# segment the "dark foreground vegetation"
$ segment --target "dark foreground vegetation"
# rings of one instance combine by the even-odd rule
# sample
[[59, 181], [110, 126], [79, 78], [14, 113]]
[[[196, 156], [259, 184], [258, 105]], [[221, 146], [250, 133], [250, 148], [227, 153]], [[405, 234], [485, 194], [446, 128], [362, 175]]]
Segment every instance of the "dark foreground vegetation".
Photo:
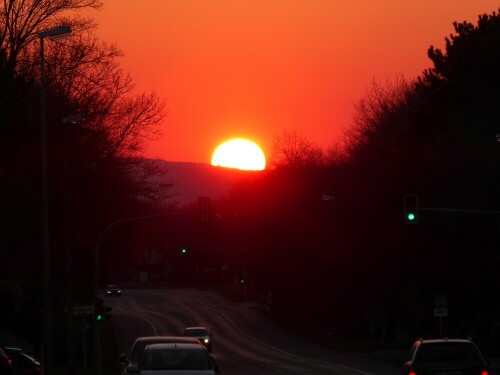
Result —
[[[352, 129], [328, 150], [319, 149], [300, 133], [288, 130], [276, 139], [271, 168], [263, 172], [245, 174], [224, 199], [212, 200], [212, 221], [201, 226], [196, 215], [196, 204], [183, 210], [164, 205], [169, 190], [155, 181], [159, 172], [153, 162], [140, 158], [143, 144], [158, 134], [158, 125], [164, 117], [163, 103], [153, 94], [131, 95], [131, 80], [118, 67], [119, 50], [94, 40], [90, 21], [77, 18], [79, 7], [99, 7], [98, 0], [75, 0], [63, 2], [37, 2], [32, 13], [23, 8], [30, 2], [12, 1], [14, 8], [0, 7], [0, 288], [0, 322], [37, 343], [41, 343], [42, 279], [42, 208], [40, 148], [40, 65], [36, 32], [61, 24], [73, 25], [73, 37], [62, 42], [46, 41], [46, 85], [51, 259], [53, 316], [69, 322], [53, 326], [55, 342], [65, 342], [74, 327], [71, 314], [64, 314], [68, 306], [92, 303], [96, 247], [101, 246], [100, 283], [139, 281], [141, 276], [200, 286], [216, 283], [240, 283], [243, 298], [260, 298], [268, 304], [274, 319], [312, 331], [322, 330], [335, 339], [367, 339], [406, 344], [416, 337], [430, 337], [438, 335], [438, 319], [433, 316], [433, 299], [437, 294], [448, 296], [448, 315], [442, 322], [445, 336], [471, 336], [492, 355], [500, 355], [500, 300], [498, 274], [500, 262], [500, 142], [500, 16], [496, 13], [480, 16], [477, 24], [455, 23], [455, 33], [447, 39], [446, 50], [428, 49], [432, 66], [413, 82], [399, 78], [384, 85], [376, 82], [356, 106]], [[403, 196], [417, 193], [421, 209], [417, 225], [403, 223]], [[160, 214], [169, 216], [108, 227], [120, 219]], [[30, 26], [19, 30], [11, 9], [18, 9]], [[57, 360], [70, 362], [74, 354], [65, 343]], [[60, 18], [69, 9], [75, 17]], [[188, 254], [178, 253], [186, 245]]]

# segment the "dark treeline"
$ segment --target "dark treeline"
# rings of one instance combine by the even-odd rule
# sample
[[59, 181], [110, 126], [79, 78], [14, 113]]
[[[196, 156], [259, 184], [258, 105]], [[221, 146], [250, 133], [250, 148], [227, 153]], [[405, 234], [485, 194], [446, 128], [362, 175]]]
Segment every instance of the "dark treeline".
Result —
[[[449, 316], [443, 319], [443, 334], [450, 336], [472, 336], [495, 353], [500, 353], [500, 305], [498, 273], [500, 258], [500, 144], [497, 138], [500, 128], [500, 16], [495, 13], [479, 17], [478, 25], [455, 23], [455, 34], [446, 39], [446, 51], [430, 47], [428, 54], [433, 66], [412, 83], [400, 78], [384, 86], [374, 83], [356, 106], [353, 126], [341, 146], [323, 154], [301, 134], [286, 131], [275, 143], [275, 167], [235, 187], [219, 209], [229, 217], [238, 217], [239, 227], [232, 241], [249, 271], [249, 280], [262, 295], [272, 289], [272, 311], [275, 316], [299, 326], [317, 327], [334, 338], [357, 337], [407, 343], [417, 337], [434, 337], [438, 335], [438, 319], [433, 316], [433, 297], [442, 293], [448, 297]], [[418, 224], [405, 224], [403, 217], [404, 194], [418, 194], [420, 207], [488, 211], [495, 213], [437, 211], [421, 210]], [[333, 196], [335, 200], [321, 200], [323, 194]]]
[[[40, 1], [23, 1], [11, 0], [0, 5], [0, 324], [37, 341], [41, 332], [43, 247], [42, 242], [42, 175], [46, 172], [48, 181], [50, 279], [53, 319], [65, 323], [54, 325], [54, 335], [61, 335], [71, 315], [62, 313], [75, 305], [92, 303], [94, 296], [94, 264], [96, 244], [100, 233], [114, 220], [151, 213], [150, 202], [162, 197], [152, 178], [158, 171], [141, 157], [145, 142], [159, 135], [159, 125], [165, 114], [164, 103], [153, 94], [132, 94], [133, 84], [131, 78], [121, 70], [117, 62], [121, 54], [115, 47], [98, 41], [93, 34], [94, 25], [91, 19], [79, 17], [80, 9], [100, 8], [101, 4], [98, 0]], [[70, 38], [63, 40], [44, 38], [45, 98], [47, 138], [47, 169], [43, 170], [41, 153], [41, 43], [37, 33], [62, 25], [69, 25], [73, 29]]]

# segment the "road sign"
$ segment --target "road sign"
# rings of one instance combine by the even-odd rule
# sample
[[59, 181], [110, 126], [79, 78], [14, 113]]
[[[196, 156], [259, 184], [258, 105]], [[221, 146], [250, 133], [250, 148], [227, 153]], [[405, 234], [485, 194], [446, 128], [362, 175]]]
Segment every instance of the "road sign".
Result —
[[448, 304], [448, 298], [444, 295], [436, 295], [433, 300], [434, 306], [436, 308], [446, 308]]
[[448, 315], [448, 309], [446, 308], [435, 308], [434, 311], [434, 317], [447, 317]]
[[94, 314], [94, 305], [83, 305], [79, 306], [74, 306], [73, 309], [73, 313], [75, 314], [88, 315], [86, 314], [90, 315]]

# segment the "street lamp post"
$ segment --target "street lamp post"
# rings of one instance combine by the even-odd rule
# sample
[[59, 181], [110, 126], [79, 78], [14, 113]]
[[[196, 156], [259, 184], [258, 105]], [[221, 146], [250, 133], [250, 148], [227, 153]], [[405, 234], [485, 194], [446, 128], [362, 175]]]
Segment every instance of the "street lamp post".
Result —
[[43, 253], [43, 274], [44, 328], [43, 332], [44, 342], [43, 350], [44, 358], [44, 375], [50, 375], [52, 367], [52, 347], [51, 314], [50, 271], [49, 225], [48, 181], [47, 152], [47, 133], [46, 118], [45, 85], [44, 39], [59, 40], [69, 37], [71, 30], [70, 26], [61, 26], [39, 32], [37, 35], [40, 40], [40, 80], [41, 142], [42, 178], [42, 223], [43, 243], [42, 247]]

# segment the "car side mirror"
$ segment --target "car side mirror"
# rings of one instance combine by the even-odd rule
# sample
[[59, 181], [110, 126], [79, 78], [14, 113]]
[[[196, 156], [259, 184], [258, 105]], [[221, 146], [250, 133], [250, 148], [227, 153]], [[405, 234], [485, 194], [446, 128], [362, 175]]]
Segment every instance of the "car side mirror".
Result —
[[140, 371], [139, 366], [137, 365], [128, 365], [126, 369], [127, 372], [132, 373], [139, 373]]
[[124, 353], [123, 352], [120, 356], [120, 363], [123, 364], [128, 364], [128, 360], [126, 354]]

